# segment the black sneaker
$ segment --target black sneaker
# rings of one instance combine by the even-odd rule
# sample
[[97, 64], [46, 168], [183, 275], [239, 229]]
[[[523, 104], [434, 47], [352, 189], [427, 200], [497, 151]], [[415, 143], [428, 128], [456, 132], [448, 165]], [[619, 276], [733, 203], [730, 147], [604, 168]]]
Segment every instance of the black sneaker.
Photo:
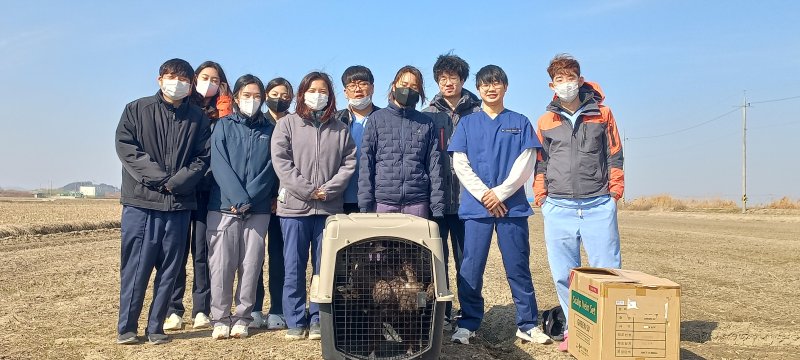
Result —
[[136, 333], [132, 332], [128, 332], [123, 334], [119, 334], [116, 341], [117, 344], [124, 345], [136, 344], [140, 341], [139, 340]]
[[157, 345], [169, 343], [171, 340], [167, 335], [163, 334], [149, 334], [148, 337], [148, 343], [153, 345]]

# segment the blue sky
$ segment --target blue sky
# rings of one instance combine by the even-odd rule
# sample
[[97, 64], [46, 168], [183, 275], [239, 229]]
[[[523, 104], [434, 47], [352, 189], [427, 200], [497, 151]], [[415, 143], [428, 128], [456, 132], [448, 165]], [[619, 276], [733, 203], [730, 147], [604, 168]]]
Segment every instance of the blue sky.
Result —
[[[736, 111], [711, 122], [672, 135], [661, 136], [706, 122], [741, 106], [744, 89], [750, 102], [800, 96], [798, 1], [656, 1], [618, 0], [542, 2], [536, 1], [318, 1], [184, 2], [18, 1], [4, 6], [4, 19], [0, 24], [0, 65], [6, 86], [0, 87], [4, 107], [0, 137], [0, 186], [32, 188], [83, 180], [119, 184], [121, 168], [113, 147], [114, 131], [125, 103], [157, 92], [157, 67], [165, 60], [180, 56], [195, 66], [207, 59], [221, 63], [231, 81], [247, 72], [267, 80], [281, 75], [296, 85], [309, 70], [328, 71], [336, 81], [336, 96], [342, 96], [341, 73], [348, 65], [361, 64], [372, 68], [376, 78], [376, 103], [383, 105], [393, 73], [406, 63], [422, 69], [431, 97], [436, 91], [431, 69], [437, 55], [452, 50], [470, 63], [472, 75], [483, 65], [494, 64], [504, 67], [511, 81], [505, 104], [535, 121], [551, 98], [545, 66], [556, 53], [568, 52], [580, 60], [585, 78], [600, 83], [625, 137], [626, 197], [666, 193], [684, 197], [719, 197], [738, 199], [741, 195], [741, 111]], [[748, 191], [751, 201], [762, 202], [784, 195], [800, 198], [800, 168], [794, 154], [800, 129], [799, 98], [753, 105], [748, 112]], [[475, 89], [473, 76], [464, 87]]]

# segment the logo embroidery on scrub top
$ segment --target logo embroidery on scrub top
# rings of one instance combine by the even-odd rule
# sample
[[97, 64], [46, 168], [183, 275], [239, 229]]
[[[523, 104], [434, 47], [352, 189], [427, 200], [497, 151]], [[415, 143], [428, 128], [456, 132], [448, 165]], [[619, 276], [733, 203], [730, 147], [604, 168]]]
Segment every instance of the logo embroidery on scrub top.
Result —
[[520, 134], [522, 131], [522, 129], [518, 128], [505, 128], [500, 130], [502, 131], [500, 132], [515, 134]]

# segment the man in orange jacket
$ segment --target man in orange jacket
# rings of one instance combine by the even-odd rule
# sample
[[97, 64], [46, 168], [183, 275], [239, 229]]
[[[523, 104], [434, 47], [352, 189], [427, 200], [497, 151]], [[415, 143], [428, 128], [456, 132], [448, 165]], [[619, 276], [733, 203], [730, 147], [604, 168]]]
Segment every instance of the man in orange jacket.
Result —
[[[554, 98], [538, 121], [537, 134], [543, 147], [538, 156], [534, 186], [536, 204], [542, 208], [545, 238], [549, 261], [560, 304], [565, 314], [568, 314], [569, 294], [569, 280], [571, 269], [581, 266], [580, 247], [582, 243], [588, 255], [590, 267], [621, 268], [621, 260], [616, 201], [622, 196], [624, 187], [623, 158], [622, 148], [616, 124], [610, 109], [602, 104], [604, 96], [598, 84], [583, 81], [578, 61], [566, 54], [556, 56], [550, 63], [547, 70], [552, 82], [548, 85], [555, 93]], [[559, 349], [567, 351], [567, 331]]]

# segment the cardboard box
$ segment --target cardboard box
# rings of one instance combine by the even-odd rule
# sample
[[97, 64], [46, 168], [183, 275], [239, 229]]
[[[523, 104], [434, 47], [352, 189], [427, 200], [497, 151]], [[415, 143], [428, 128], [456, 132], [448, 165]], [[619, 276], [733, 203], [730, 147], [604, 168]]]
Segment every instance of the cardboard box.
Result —
[[669, 280], [646, 274], [638, 271], [583, 267], [572, 270], [570, 285], [569, 330], [569, 353], [581, 360], [647, 360], [656, 359], [660, 360], [679, 359], [680, 329], [680, 285]]

